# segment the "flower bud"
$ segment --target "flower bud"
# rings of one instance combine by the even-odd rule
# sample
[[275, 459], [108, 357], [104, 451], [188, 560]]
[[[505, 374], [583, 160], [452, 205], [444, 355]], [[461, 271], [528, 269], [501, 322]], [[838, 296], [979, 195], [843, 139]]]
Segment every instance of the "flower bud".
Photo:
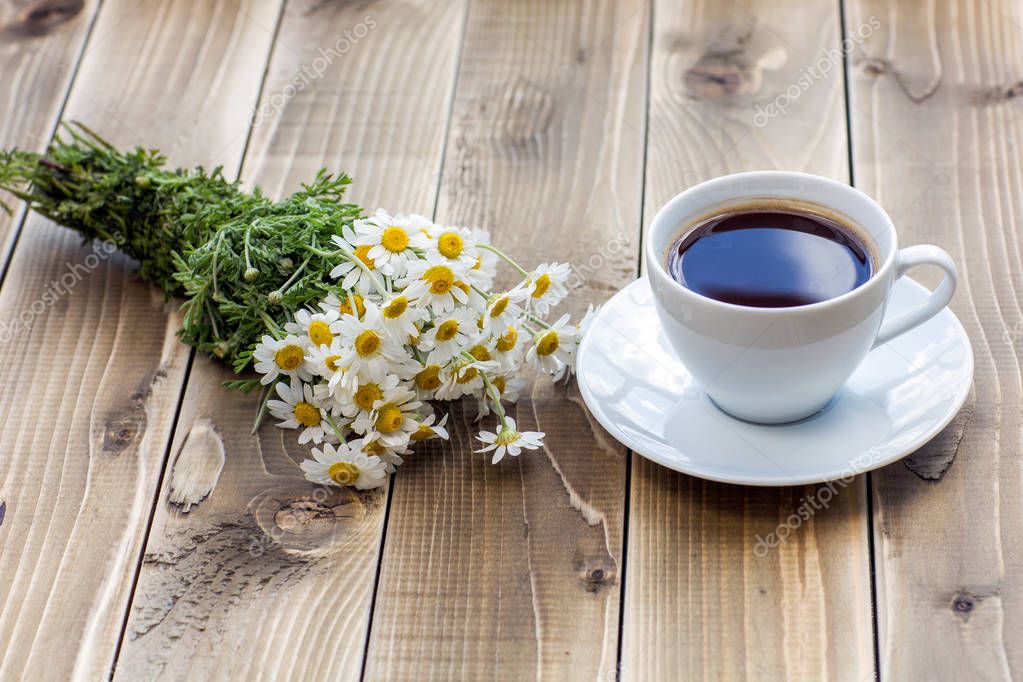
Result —
[[267, 297], [270, 304], [275, 306], [281, 304], [283, 299], [283, 295], [281, 291], [276, 290], [269, 293]]
[[283, 273], [287, 273], [291, 272], [294, 268], [294, 264], [291, 258], [287, 257], [284, 257], [278, 260], [278, 267]]
[[212, 351], [214, 355], [218, 358], [223, 358], [229, 354], [230, 350], [230, 346], [226, 342], [222, 341], [217, 343], [214, 347]]
[[258, 279], [260, 274], [259, 270], [253, 267], [248, 267], [245, 271], [243, 275], [244, 280], [249, 283], [253, 283]]

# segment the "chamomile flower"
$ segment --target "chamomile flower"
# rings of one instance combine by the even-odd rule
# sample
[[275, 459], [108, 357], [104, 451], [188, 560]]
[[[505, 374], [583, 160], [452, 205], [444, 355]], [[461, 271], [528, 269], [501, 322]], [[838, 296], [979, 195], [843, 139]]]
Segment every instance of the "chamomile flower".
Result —
[[568, 289], [566, 283], [571, 271], [569, 264], [559, 263], [545, 263], [537, 267], [527, 278], [525, 285], [529, 293], [531, 307], [542, 315], [546, 315], [552, 307], [561, 302], [568, 295]]
[[431, 414], [419, 422], [417, 429], [411, 434], [410, 439], [413, 442], [419, 442], [425, 440], [437, 438], [445, 440], [449, 440], [449, 435], [445, 427], [449, 415], [445, 414], [442, 419], [438, 422], [435, 414]]
[[293, 378], [290, 383], [278, 382], [275, 387], [276, 393], [282, 399], [267, 401], [267, 406], [273, 416], [280, 420], [277, 427], [289, 429], [302, 429], [298, 439], [299, 444], [304, 444], [310, 441], [319, 444], [325, 439], [335, 438], [332, 428], [320, 401], [314, 395], [313, 386]]
[[259, 382], [264, 385], [270, 384], [282, 375], [307, 381], [311, 378], [311, 374], [305, 369], [306, 351], [306, 345], [302, 338], [289, 334], [282, 339], [275, 339], [268, 335], [264, 335], [260, 343], [256, 345], [253, 354], [255, 371], [263, 375]]
[[305, 366], [306, 370], [313, 376], [327, 380], [326, 387], [329, 394], [333, 394], [344, 374], [345, 368], [341, 363], [345, 353], [339, 342], [336, 338], [330, 345], [314, 346], [307, 351]]
[[355, 291], [364, 296], [377, 289], [374, 277], [381, 274], [374, 260], [369, 254], [371, 246], [357, 243], [358, 237], [351, 227], [346, 225], [342, 229], [342, 234], [332, 236], [332, 241], [338, 246], [351, 253], [357, 261], [346, 259], [341, 262], [330, 271], [330, 277], [341, 280], [340, 287], [346, 291]]
[[464, 305], [468, 300], [468, 293], [455, 283], [465, 280], [467, 267], [456, 261], [450, 261], [437, 253], [428, 253], [426, 258], [409, 263], [407, 276], [403, 283], [407, 285], [404, 292], [410, 299], [415, 298], [420, 306], [428, 305], [438, 313], [450, 312], [459, 304]]
[[524, 311], [522, 305], [530, 296], [529, 291], [520, 286], [505, 292], [492, 296], [487, 305], [483, 320], [483, 330], [489, 334], [501, 334], [508, 326], [513, 325], [521, 318]]
[[433, 241], [429, 251], [435, 251], [445, 258], [452, 261], [459, 261], [467, 267], [472, 267], [476, 261], [476, 252], [475, 241], [471, 230], [464, 228], [433, 225], [429, 230], [429, 234]]
[[413, 337], [419, 337], [419, 325], [424, 317], [424, 311], [413, 303], [405, 293], [398, 293], [382, 304], [380, 308], [382, 325], [394, 338], [403, 343]]
[[398, 448], [391, 448], [384, 445], [379, 441], [363, 437], [349, 442], [353, 449], [360, 449], [368, 455], [376, 456], [384, 463], [385, 471], [392, 474], [404, 461], [402, 455], [411, 454], [412, 451], [406, 447]]
[[401, 448], [408, 444], [411, 435], [419, 426], [415, 418], [417, 409], [423, 404], [416, 397], [415, 392], [403, 386], [399, 386], [385, 391], [380, 399], [376, 401], [370, 413], [363, 412], [358, 415], [353, 423], [353, 428], [370, 440], [377, 441], [388, 448]]
[[401, 344], [384, 330], [379, 309], [373, 304], [367, 302], [365, 315], [360, 319], [348, 314], [340, 319], [339, 334], [342, 345], [347, 351], [339, 363], [348, 369], [341, 381], [350, 385], [356, 381], [358, 376], [367, 372], [386, 370], [391, 363], [403, 361], [404, 353]]
[[526, 353], [526, 360], [533, 366], [542, 371], [553, 375], [555, 381], [563, 377], [570, 362], [578, 341], [576, 328], [566, 325], [570, 316], [566, 314], [551, 326], [538, 332], [534, 337]]
[[342, 414], [351, 418], [355, 418], [362, 414], [370, 414], [377, 402], [383, 400], [386, 392], [391, 391], [399, 386], [400, 378], [394, 374], [378, 368], [364, 371], [356, 382], [342, 387], [334, 393], [334, 398]]
[[523, 449], [534, 450], [542, 446], [545, 433], [541, 432], [518, 432], [514, 419], [510, 417], [506, 417], [502, 426], [496, 432], [481, 431], [477, 438], [486, 446], [475, 452], [494, 452], [492, 463], [496, 464], [504, 458], [505, 454], [516, 457], [520, 454]]
[[496, 362], [488, 361], [472, 360], [458, 356], [454, 361], [443, 367], [439, 374], [440, 384], [435, 391], [435, 398], [442, 400], [452, 400], [468, 395], [482, 395], [484, 384], [481, 373], [493, 373], [499, 370], [499, 366]]
[[329, 443], [324, 443], [321, 448], [312, 448], [313, 459], [303, 461], [300, 466], [308, 480], [319, 485], [351, 486], [361, 490], [376, 488], [386, 483], [387, 471], [384, 463], [378, 456], [370, 455], [343, 442], [335, 446]]
[[427, 249], [431, 243], [427, 230], [433, 225], [428, 219], [415, 215], [402, 215], [392, 216], [379, 208], [373, 217], [355, 222], [356, 247], [369, 247], [367, 254], [379, 271], [385, 275], [399, 278], [404, 276], [409, 262], [419, 259], [415, 249]]
[[315, 313], [301, 308], [295, 314], [295, 321], [285, 324], [285, 331], [296, 336], [307, 338], [309, 344], [313, 347], [330, 345], [334, 340], [339, 328], [339, 313], [334, 310], [327, 310], [321, 313]]
[[443, 368], [442, 364], [433, 363], [424, 365], [420, 367], [413, 377], [413, 383], [420, 399], [424, 401], [434, 398], [434, 392], [442, 385], [443, 381], [441, 375]]
[[428, 362], [432, 364], [442, 364], [462, 351], [467, 345], [472, 335], [477, 332], [477, 316], [471, 311], [459, 307], [434, 317], [431, 327], [419, 336], [418, 349], [428, 353]]
[[489, 347], [492, 355], [505, 371], [510, 371], [516, 368], [521, 361], [524, 334], [518, 326], [513, 324], [507, 326], [503, 333], [491, 337]]

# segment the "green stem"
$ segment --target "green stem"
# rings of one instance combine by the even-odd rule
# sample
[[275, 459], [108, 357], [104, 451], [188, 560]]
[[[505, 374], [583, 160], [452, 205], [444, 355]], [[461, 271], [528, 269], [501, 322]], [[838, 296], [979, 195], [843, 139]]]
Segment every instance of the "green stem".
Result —
[[500, 399], [500, 393], [490, 380], [486, 372], [479, 370], [480, 375], [483, 379], [485, 386], [491, 402], [494, 407], [495, 411], [498, 415], [502, 428], [506, 428], [506, 414]]
[[523, 277], [528, 277], [530, 273], [524, 269], [515, 261], [513, 259], [497, 248], [487, 244], [478, 244], [477, 247], [481, 249], [489, 251], [493, 253], [517, 270]]
[[284, 337], [284, 333], [280, 326], [264, 311], [259, 311], [257, 312], [266, 325], [268, 330], [277, 339]]
[[274, 388], [277, 382], [275, 382], [266, 387], [266, 392], [262, 399], [261, 405], [258, 411], [250, 433], [255, 434], [258, 430], [263, 420], [268, 409], [268, 402], [270, 398], [274, 393]]

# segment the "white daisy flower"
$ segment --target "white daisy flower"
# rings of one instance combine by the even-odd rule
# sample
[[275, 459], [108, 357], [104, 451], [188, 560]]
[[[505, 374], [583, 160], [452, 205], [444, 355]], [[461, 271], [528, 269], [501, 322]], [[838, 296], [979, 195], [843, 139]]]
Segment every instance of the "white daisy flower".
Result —
[[368, 256], [382, 274], [399, 278], [404, 276], [409, 262], [419, 259], [416, 249], [427, 249], [431, 244], [428, 231], [432, 224], [427, 218], [415, 215], [402, 215], [392, 216], [380, 208], [372, 218], [355, 221], [356, 247], [369, 246]]
[[310, 441], [319, 444], [325, 439], [336, 439], [320, 400], [315, 398], [312, 385], [292, 379], [290, 385], [282, 381], [276, 384], [275, 389], [281, 400], [268, 400], [267, 406], [272, 415], [279, 420], [278, 427], [289, 429], [302, 429], [298, 439], [299, 444], [304, 444]]
[[315, 313], [301, 308], [295, 314], [295, 321], [285, 324], [285, 331], [296, 336], [307, 338], [311, 347], [326, 346], [332, 343], [339, 329], [339, 313], [335, 310], [327, 310], [322, 313]]
[[516, 324], [524, 312], [522, 304], [530, 297], [529, 291], [520, 285], [508, 291], [493, 296], [488, 303], [483, 318], [483, 330], [489, 334], [502, 334], [508, 326]]
[[477, 438], [486, 445], [476, 453], [495, 451], [491, 463], [496, 464], [507, 454], [517, 457], [523, 449], [534, 450], [542, 446], [545, 433], [541, 432], [518, 432], [515, 422], [511, 417], [506, 417], [504, 425], [496, 432], [481, 431]]
[[380, 307], [381, 319], [384, 329], [390, 333], [394, 338], [403, 344], [408, 342], [410, 338], [419, 337], [419, 325], [424, 319], [424, 310], [418, 307], [403, 293], [398, 293]]
[[509, 371], [516, 369], [520, 363], [523, 344], [523, 333], [517, 325], [508, 325], [502, 334], [491, 337], [489, 348], [494, 359], [499, 362], [504, 370]]
[[263, 376], [259, 382], [264, 385], [270, 384], [282, 375], [307, 381], [311, 379], [311, 375], [305, 368], [306, 352], [305, 343], [302, 338], [289, 333], [284, 339], [275, 339], [268, 335], [264, 335], [253, 351], [254, 370]]
[[315, 346], [307, 350], [305, 365], [306, 370], [313, 376], [320, 377], [327, 380], [327, 384], [318, 384], [325, 386], [329, 395], [333, 395], [340, 381], [344, 377], [345, 367], [340, 363], [346, 353], [337, 338], [329, 345]]
[[384, 391], [382, 397], [376, 401], [370, 413], [360, 412], [353, 423], [353, 428], [371, 441], [378, 441], [386, 447], [399, 449], [407, 445], [411, 435], [419, 426], [415, 418], [417, 409], [423, 404], [417, 399], [415, 392], [403, 386], [398, 386]]
[[445, 414], [442, 419], [438, 422], [435, 414], [431, 414], [420, 422], [417, 429], [409, 438], [414, 442], [419, 442], [424, 440], [437, 438], [445, 440], [449, 440], [449, 434], [445, 427], [449, 415]]
[[461, 357], [442, 368], [439, 374], [440, 384], [435, 391], [435, 398], [442, 400], [452, 400], [467, 395], [481, 395], [484, 388], [484, 383], [480, 372], [495, 373], [499, 370], [499, 365], [495, 362], [470, 360]]
[[431, 328], [425, 331], [419, 336], [418, 345], [419, 349], [429, 354], [427, 362], [431, 364], [443, 364], [466, 348], [472, 336], [478, 331], [477, 322], [477, 317], [472, 311], [462, 307], [457, 307], [450, 311], [439, 315], [433, 319]]
[[387, 481], [387, 474], [384, 462], [378, 456], [370, 455], [345, 443], [341, 443], [336, 446], [325, 442], [321, 448], [312, 448], [313, 460], [305, 460], [300, 465], [307, 479], [314, 483], [321, 485], [352, 486], [361, 490], [380, 487]]
[[557, 262], [538, 266], [529, 276], [524, 284], [529, 293], [531, 305], [542, 315], [546, 315], [550, 308], [558, 304], [568, 295], [567, 280], [572, 271], [569, 265]]
[[578, 342], [576, 328], [566, 325], [570, 316], [566, 314], [548, 328], [540, 331], [534, 336], [526, 354], [526, 361], [539, 370], [553, 375], [555, 381], [561, 378], [567, 369]]
[[406, 447], [396, 449], [385, 446], [378, 440], [373, 440], [365, 438], [361, 438], [350, 441], [350, 445], [355, 449], [360, 449], [367, 454], [378, 457], [384, 463], [385, 469], [388, 473], [393, 473], [404, 461], [402, 455], [412, 454], [412, 451]]
[[374, 304], [367, 302], [365, 315], [360, 320], [353, 315], [346, 315], [341, 318], [339, 332], [342, 346], [348, 351], [339, 363], [348, 368], [341, 382], [352, 386], [361, 374], [368, 372], [385, 371], [392, 363], [401, 362], [407, 357], [402, 345], [386, 332], [381, 321], [380, 311]]
[[379, 272], [379, 268], [369, 254], [371, 246], [357, 244], [357, 236], [350, 226], [345, 225], [342, 229], [342, 234], [332, 236], [332, 241], [338, 246], [352, 253], [363, 265], [347, 259], [336, 266], [330, 271], [330, 276], [335, 279], [341, 279], [340, 285], [343, 290], [350, 291], [354, 290], [364, 296], [377, 289], [371, 273], [385, 274]]
[[425, 258], [409, 263], [407, 277], [402, 283], [406, 286], [404, 293], [411, 299], [417, 299], [418, 306], [428, 305], [436, 311], [441, 313], [453, 310], [456, 304], [465, 304], [468, 300], [468, 293], [455, 283], [465, 281], [467, 267], [456, 261], [451, 261], [438, 254], [431, 253]]
[[445, 258], [452, 261], [460, 261], [465, 267], [470, 268], [475, 265], [477, 253], [472, 231], [468, 229], [451, 226], [445, 227], [433, 224], [429, 230], [429, 234], [432, 239], [431, 251], [435, 251]]
[[420, 400], [425, 401], [433, 399], [434, 393], [442, 384], [441, 373], [443, 369], [443, 364], [431, 364], [421, 365], [413, 376], [413, 382]]
[[356, 383], [344, 386], [335, 392], [334, 397], [341, 412], [347, 417], [354, 418], [363, 413], [368, 414], [372, 412], [375, 404], [384, 398], [385, 393], [399, 387], [400, 379], [396, 374], [389, 373], [382, 369], [364, 371]]

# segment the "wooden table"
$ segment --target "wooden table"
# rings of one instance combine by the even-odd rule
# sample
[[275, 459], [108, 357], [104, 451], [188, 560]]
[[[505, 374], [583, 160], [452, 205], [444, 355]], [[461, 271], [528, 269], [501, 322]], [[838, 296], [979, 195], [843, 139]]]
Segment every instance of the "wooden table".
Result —
[[[748, 168], [793, 168], [852, 182], [879, 200], [896, 220], [905, 243], [936, 242], [954, 255], [963, 277], [953, 305], [975, 345], [977, 382], [959, 419], [909, 460], [857, 478], [810, 518], [793, 525], [789, 517], [820, 487], [757, 489], [715, 484], [673, 473], [624, 451], [586, 413], [576, 389], [537, 385], [513, 412], [522, 425], [549, 433], [548, 449], [492, 466], [472, 451], [472, 409], [455, 409], [452, 440], [414, 457], [382, 492], [315, 495], [296, 465], [307, 451], [272, 426], [249, 435], [258, 398], [224, 393], [227, 371], [175, 341], [180, 316], [118, 256], [96, 254], [68, 231], [21, 212], [2, 220], [0, 512], [0, 679], [356, 679], [692, 679], [983, 680], [1023, 677], [1023, 471], [1021, 467], [1021, 286], [1023, 3], [1006, 0], [719, 0], [389, 0], [358, 2], [315, 0], [0, 0], [0, 144], [43, 149], [60, 119], [80, 119], [121, 144], [160, 147], [176, 165], [212, 164], [279, 197], [324, 166], [352, 173], [354, 201], [491, 229], [500, 245], [526, 261], [571, 260], [581, 275], [569, 309], [600, 301], [637, 276], [641, 228], [666, 199], [701, 179]], [[758, 537], [795, 525], [776, 549], [757, 550]], [[66, 291], [45, 295], [68, 271], [79, 273]]]

